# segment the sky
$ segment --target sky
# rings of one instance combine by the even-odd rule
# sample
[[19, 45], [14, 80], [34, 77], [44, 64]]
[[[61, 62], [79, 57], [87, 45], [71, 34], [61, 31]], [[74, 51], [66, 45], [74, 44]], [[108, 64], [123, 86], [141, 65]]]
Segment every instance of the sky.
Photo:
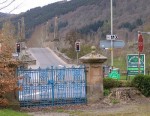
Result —
[[[0, 0], [0, 12], [6, 13], [17, 14], [22, 13], [20, 12], [25, 12], [30, 9], [41, 6], [41, 7], [46, 5], [49, 4], [59, 1], [63, 1], [62, 0]], [[12, 4], [5, 8], [3, 8], [12, 2], [13, 1], [14, 1]]]

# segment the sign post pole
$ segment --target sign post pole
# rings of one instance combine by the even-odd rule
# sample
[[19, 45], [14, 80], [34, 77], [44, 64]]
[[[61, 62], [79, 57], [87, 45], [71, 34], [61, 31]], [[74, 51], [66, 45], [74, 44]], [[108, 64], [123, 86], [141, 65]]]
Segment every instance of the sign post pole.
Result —
[[138, 74], [140, 74], [140, 51], [138, 54]]
[[139, 36], [140, 38], [140, 33], [138, 33], [138, 74], [140, 74], [140, 51], [139, 48], [140, 50], [139, 44], [140, 46]]
[[[111, 5], [110, 3], [111, 7], [111, 35], [113, 35], [113, 1], [111, 0]], [[113, 40], [111, 40], [111, 66], [113, 70]]]
[[143, 50], [143, 38], [141, 33], [139, 31], [138, 36], [138, 74], [140, 74], [140, 54]]

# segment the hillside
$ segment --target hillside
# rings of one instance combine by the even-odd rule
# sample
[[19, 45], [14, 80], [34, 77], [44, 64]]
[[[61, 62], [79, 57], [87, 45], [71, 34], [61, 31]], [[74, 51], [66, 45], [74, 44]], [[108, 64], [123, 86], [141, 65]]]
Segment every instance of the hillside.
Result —
[[[59, 47], [66, 47], [69, 45], [63, 41], [67, 40], [66, 39], [67, 34], [68, 35], [70, 31], [74, 30], [80, 33], [81, 33], [83, 38], [87, 38], [84, 41], [97, 44], [98, 46], [100, 38], [101, 39], [105, 39], [106, 35], [111, 33], [110, 32], [110, 0], [72, 0], [68, 2], [59, 2], [47, 5], [48, 6], [34, 8], [24, 13], [17, 16], [17, 17], [12, 19], [12, 21], [16, 24], [21, 17], [25, 17], [26, 34], [26, 38], [30, 39], [29, 40], [29, 46], [49, 46], [53, 45], [54, 39], [53, 35], [56, 31], [54, 27], [55, 20], [55, 16], [59, 17], [58, 18], [58, 26], [59, 36], [60, 42]], [[125, 0], [121, 1], [119, 0], [115, 0], [113, 1], [114, 21], [114, 34], [118, 35], [119, 39], [123, 40], [127, 43], [128, 42], [136, 42], [137, 40], [137, 33], [139, 30], [142, 31], [148, 31], [150, 24], [149, 25], [150, 14], [149, 16], [150, 6], [149, 8], [150, 1], [145, 0], [139, 1], [141, 0]]]
[[13, 14], [1, 13], [0, 11], [0, 23], [4, 21], [2, 20], [7, 20], [5, 19], [12, 17], [10, 16], [15, 16]]

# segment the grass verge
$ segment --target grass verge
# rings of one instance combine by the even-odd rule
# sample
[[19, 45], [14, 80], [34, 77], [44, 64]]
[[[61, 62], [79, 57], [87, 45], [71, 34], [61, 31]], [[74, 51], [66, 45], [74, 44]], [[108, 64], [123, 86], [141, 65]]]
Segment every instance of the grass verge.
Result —
[[28, 114], [21, 112], [8, 109], [0, 109], [0, 116], [30, 116]]

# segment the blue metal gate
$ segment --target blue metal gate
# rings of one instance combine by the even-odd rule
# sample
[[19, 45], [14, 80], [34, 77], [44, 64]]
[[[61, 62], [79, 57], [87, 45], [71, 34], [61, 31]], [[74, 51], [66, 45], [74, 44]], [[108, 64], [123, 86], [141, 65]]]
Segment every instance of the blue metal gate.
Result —
[[60, 68], [52, 68], [54, 67], [44, 69], [38, 68], [40, 69], [18, 69], [17, 72], [17, 76], [20, 77], [19, 83], [18, 81], [19, 86], [22, 86], [22, 90], [20, 92], [19, 90], [18, 96], [20, 104], [21, 107], [25, 107], [42, 106], [53, 106], [57, 105], [74, 104], [79, 104], [86, 103], [87, 99], [86, 94], [86, 78], [84, 65], [79, 67], [75, 67], [67, 68], [66, 67]]

